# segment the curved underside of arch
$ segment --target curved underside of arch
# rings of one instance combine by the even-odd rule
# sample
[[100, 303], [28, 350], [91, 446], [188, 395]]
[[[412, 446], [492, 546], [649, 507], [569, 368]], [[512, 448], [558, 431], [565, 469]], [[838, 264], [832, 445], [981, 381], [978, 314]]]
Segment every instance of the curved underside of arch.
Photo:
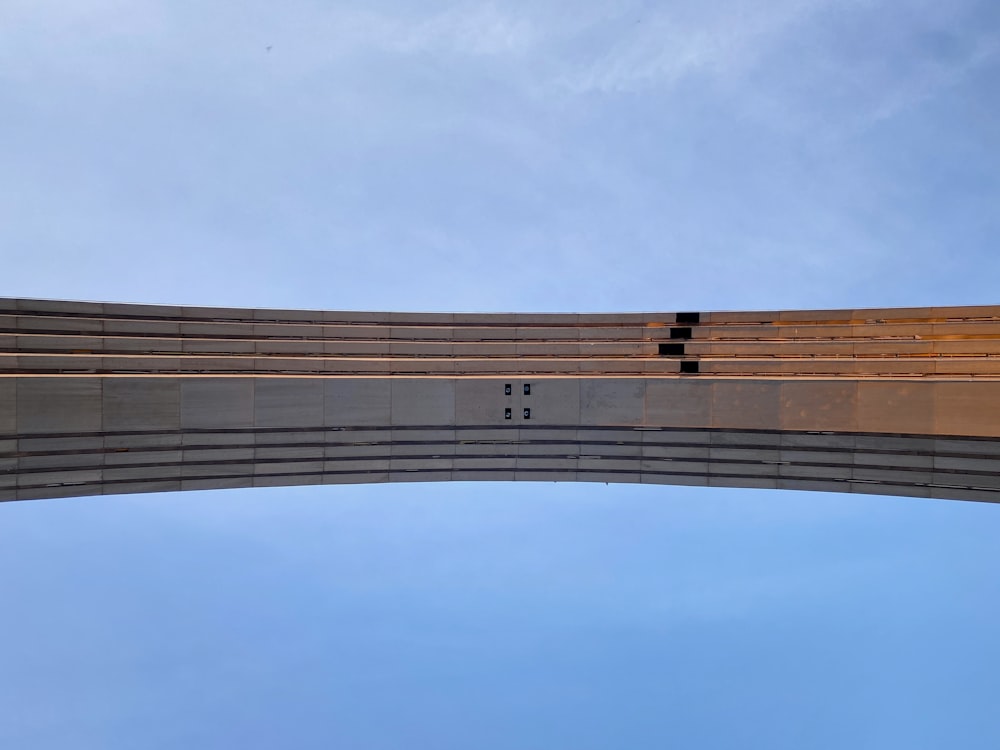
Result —
[[402, 314], [219, 309], [0, 299], [0, 500], [234, 487], [412, 481], [586, 481], [819, 490], [989, 501], [1000, 499], [1000, 307], [726, 313], [672, 313], [585, 315]]

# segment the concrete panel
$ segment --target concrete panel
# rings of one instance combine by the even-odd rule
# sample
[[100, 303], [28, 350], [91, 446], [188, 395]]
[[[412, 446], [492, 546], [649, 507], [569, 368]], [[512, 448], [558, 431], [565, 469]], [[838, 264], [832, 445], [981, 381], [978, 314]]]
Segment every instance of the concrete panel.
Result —
[[78, 437], [68, 437], [22, 438], [18, 440], [18, 451], [26, 453], [37, 452], [78, 452], [101, 451], [105, 443], [100, 436]]
[[535, 456], [518, 456], [515, 461], [515, 465], [518, 470], [560, 470], [575, 471], [580, 463], [576, 457]]
[[[452, 481], [488, 481], [503, 482], [514, 481], [517, 473], [512, 470], [454, 470], [452, 473]], [[2, 497], [2, 492], [0, 492], [0, 497]]]
[[913, 468], [932, 469], [934, 464], [934, 458], [931, 454], [919, 453], [881, 453], [877, 454], [859, 451], [853, 455], [854, 465], [860, 467], [869, 467], [873, 466], [885, 468]]
[[267, 461], [281, 459], [298, 461], [303, 460], [324, 458], [326, 447], [322, 445], [302, 446], [258, 446], [254, 450], [254, 461]]
[[97, 484], [102, 481], [102, 471], [99, 467], [89, 469], [75, 469], [59, 471], [37, 472], [18, 476], [18, 487], [25, 487], [51, 485], [82, 485]]
[[856, 443], [855, 435], [834, 435], [799, 433], [781, 433], [780, 438], [780, 446], [792, 448], [798, 447], [805, 448], [811, 447], [841, 451], [853, 451]]
[[694, 476], [663, 474], [648, 473], [644, 472], [641, 476], [641, 483], [648, 484], [682, 486], [707, 486], [708, 482], [708, 476]]
[[180, 463], [183, 459], [183, 453], [179, 450], [162, 450], [152, 451], [130, 450], [125, 452], [111, 452], [103, 454], [105, 466], [125, 466], [137, 464], [157, 464]]
[[184, 464], [181, 468], [181, 475], [183, 479], [206, 478], [223, 478], [236, 476], [240, 477], [253, 475], [253, 463], [248, 461], [244, 463], [215, 464], [211, 463], [192, 465]]
[[181, 445], [190, 448], [215, 447], [244, 447], [253, 448], [257, 434], [247, 430], [245, 431], [223, 432], [203, 432], [199, 431], [186, 433], [181, 436]]
[[645, 395], [646, 381], [642, 379], [585, 379], [580, 382], [580, 425], [638, 425], [643, 423], [645, 407]]
[[169, 480], [155, 480], [147, 481], [125, 482], [103, 485], [103, 494], [108, 495], [131, 494], [141, 494], [155, 492], [169, 492], [180, 491], [183, 483], [179, 480]]
[[422, 471], [437, 470], [451, 471], [453, 467], [453, 461], [451, 457], [447, 457], [433, 458], [429, 457], [409, 458], [398, 458], [394, 457], [390, 459], [390, 472], [400, 472], [414, 470]]
[[272, 447], [289, 446], [305, 444], [315, 444], [321, 446], [328, 442], [329, 437], [339, 435], [340, 431], [328, 431], [324, 429], [316, 430], [299, 430], [289, 431], [267, 430], [259, 431], [254, 433], [254, 443], [259, 447]]
[[985, 436], [1000, 437], [1000, 382], [989, 381], [985, 382], [945, 382], [935, 384], [934, 419], [934, 430], [937, 434], [946, 435]]
[[711, 410], [712, 386], [710, 382], [683, 379], [646, 379], [646, 412], [643, 424], [670, 427], [709, 427], [711, 423]]
[[104, 381], [103, 392], [103, 429], [107, 432], [121, 430], [176, 430], [180, 428], [180, 382], [174, 378], [109, 378]]
[[986, 489], [995, 489], [1000, 490], [1000, 473], [970, 474], [955, 472], [935, 472], [933, 475], [933, 484], [946, 485], [957, 485], [971, 488]]
[[651, 459], [665, 459], [676, 460], [685, 459], [708, 460], [709, 446], [687, 446], [654, 445], [642, 445], [642, 456]]
[[388, 442], [391, 438], [391, 430], [387, 426], [383, 428], [359, 429], [355, 428], [339, 429], [335, 428], [328, 430], [327, 444], [333, 446], [348, 444], [354, 445], [365, 443], [374, 444]]
[[692, 461], [668, 459], [645, 459], [641, 461], [641, 470], [645, 476], [646, 473], [686, 474], [707, 475], [709, 472], [709, 466], [707, 461]]
[[847, 480], [853, 477], [853, 470], [851, 466], [786, 465], [779, 465], [779, 476], [783, 478], [820, 479], [836, 479]]
[[576, 474], [576, 481], [614, 483], [618, 484], [631, 483], [637, 484], [641, 482], [643, 476], [637, 471], [630, 473], [606, 472], [596, 471], [581, 471]]
[[[523, 457], [540, 456], [576, 456], [580, 454], [581, 446], [575, 441], [559, 442], [545, 441], [527, 442], [523, 441], [511, 446], [507, 452], [501, 447], [501, 451]], [[582, 450], [586, 453], [594, 453], [600, 448], [596, 446], [591, 446]], [[496, 450], [492, 446], [490, 450]], [[480, 452], [485, 449], [480, 448]]]
[[588, 481], [585, 475], [579, 475], [574, 471], [540, 471], [534, 470], [522, 471], [520, 470], [515, 472], [515, 481], [548, 482]]
[[67, 377], [55, 378], [40, 377], [36, 378], [22, 378], [17, 380], [17, 431], [19, 435], [45, 433], [99, 432], [102, 426], [101, 403], [102, 380], [98, 378], [81, 378]]
[[761, 431], [714, 431], [710, 433], [710, 444], [714, 447], [738, 447], [761, 448], [778, 448], [781, 444], [781, 433]]
[[388, 425], [390, 421], [391, 387], [392, 380], [386, 379], [337, 379], [324, 380], [325, 401], [324, 406], [324, 425], [329, 426], [374, 426]]
[[266, 378], [255, 381], [255, 396], [254, 424], [256, 428], [303, 427], [315, 427], [324, 425], [324, 381], [320, 379], [300, 378]]
[[857, 430], [856, 408], [857, 400], [857, 384], [852, 382], [814, 381], [784, 382], [781, 388], [781, 401], [780, 428], [786, 430], [840, 431], [848, 432]]
[[930, 496], [934, 498], [996, 503], [1000, 501], [1000, 491], [982, 490], [972, 490], [956, 488], [936, 488], [930, 488]]
[[858, 430], [865, 432], [928, 434], [933, 432], [935, 419], [934, 384], [907, 382], [866, 382], [858, 383]]
[[234, 448], [218, 447], [220, 448], [194, 449], [184, 449], [183, 454], [183, 461], [187, 464], [203, 463], [213, 465], [225, 462], [252, 462], [254, 458], [254, 447]]
[[17, 429], [16, 418], [17, 408], [16, 387], [17, 381], [12, 378], [0, 378], [0, 434], [6, 434], [15, 435]]
[[717, 476], [709, 476], [708, 485], [712, 487], [745, 488], [743, 489], [777, 489], [779, 480], [763, 477], [757, 477], [749, 476], [745, 477]]
[[389, 477], [389, 482], [438, 482], [451, 480], [451, 471], [402, 471], [400, 472], [390, 472]]
[[[514, 384], [516, 392], [520, 393], [520, 408], [531, 408], [531, 421], [537, 420], [550, 425], [580, 425], [581, 403], [581, 381], [576, 379], [551, 379], [545, 378], [536, 380], [526, 378]], [[523, 384], [530, 385], [530, 395], [523, 395]]]
[[855, 466], [851, 476], [854, 480], [869, 481], [875, 481], [880, 483], [904, 485], [917, 484], [930, 484], [934, 482], [934, 474], [930, 471], [913, 470], [902, 468], [886, 468], [864, 467]]
[[779, 458], [780, 462], [799, 464], [831, 464], [851, 466], [854, 458], [850, 452], [844, 452], [813, 450], [790, 450], [784, 449], [780, 451]]
[[714, 381], [712, 388], [712, 426], [717, 428], [746, 429], [777, 429], [779, 425], [781, 383], [775, 382], [750, 380], [745, 382], [735, 381]]
[[[455, 385], [455, 416], [457, 425], [493, 425], [502, 426], [510, 423], [520, 410], [522, 388], [519, 379], [466, 379], [457, 381]], [[505, 408], [512, 409], [512, 420], [505, 420]], [[505, 395], [505, 384], [511, 384], [511, 395]]]
[[388, 472], [390, 461], [388, 458], [380, 459], [367, 459], [359, 458], [357, 459], [342, 459], [326, 460], [324, 463], [324, 473], [337, 472], [346, 473], [371, 472]]
[[402, 379], [391, 381], [391, 424], [396, 425], [455, 425], [455, 381], [445, 379]]
[[500, 469], [513, 471], [517, 466], [517, 460], [516, 456], [500, 457], [490, 455], [485, 457], [465, 456], [456, 456], [454, 460], [454, 470], [475, 471], [500, 470]]
[[239, 477], [222, 477], [183, 479], [181, 485], [181, 490], [208, 490], [225, 489], [248, 488], [253, 486], [253, 477], [250, 475]]
[[878, 483], [864, 483], [852, 482], [850, 491], [854, 494], [867, 494], [900, 496], [918, 498], [925, 497], [931, 497], [931, 492], [929, 487], [914, 486], [903, 484], [899, 485]]
[[[143, 320], [124, 320], [108, 319], [103, 322], [103, 330], [105, 334], [115, 333], [128, 334], [145, 337], [168, 336], [175, 336], [179, 334], [180, 330], [179, 322], [167, 320], [163, 321]], [[110, 341], [115, 339], [105, 339]]]
[[26, 332], [37, 331], [50, 331], [69, 332], [74, 335], [85, 333], [99, 333], [103, 331], [103, 322], [100, 318], [65, 317], [45, 316], [40, 317], [20, 316], [17, 319], [17, 330]]
[[104, 469], [103, 482], [112, 482], [118, 480], [147, 481], [177, 478], [178, 482], [182, 472], [180, 465], [165, 465], [167, 466], [144, 467], [117, 467]]
[[775, 449], [764, 449], [745, 447], [718, 447], [712, 446], [709, 451], [709, 461], [744, 461], [777, 463], [780, 459], [780, 452]]
[[893, 451], [912, 454], [931, 454], [935, 448], [935, 440], [931, 438], [885, 435], [855, 435], [855, 448], [858, 456], [866, 452], [885, 451]]
[[619, 443], [611, 443], [599, 441], [592, 442], [582, 442], [579, 449], [581, 454], [586, 455], [599, 455], [605, 458], [619, 458], [630, 457], [637, 458], [641, 456], [643, 451], [643, 447], [641, 443], [637, 442]]
[[355, 446], [345, 445], [329, 446], [325, 447], [324, 458], [329, 459], [347, 460], [350, 459], [372, 457], [389, 457], [392, 448], [391, 445], [370, 445], [364, 444]]
[[576, 463], [576, 467], [578, 471], [630, 471], [639, 472], [642, 467], [642, 462], [639, 458], [615, 457], [609, 458], [605, 456], [583, 455]]
[[103, 485], [96, 483], [91, 484], [85, 484], [43, 487], [19, 488], [17, 492], [17, 500], [45, 499], [52, 499], [70, 497], [98, 496], [103, 494]]
[[17, 311], [24, 313], [36, 312], [69, 313], [83, 315], [101, 316], [104, 311], [104, 303], [75, 301], [32, 299], [20, 298], [15, 301]]
[[88, 468], [101, 467], [104, 463], [104, 453], [60, 453], [58, 454], [36, 455], [22, 456], [18, 459], [0, 459], [0, 466], [7, 460], [16, 461], [20, 471], [26, 473], [32, 470], [45, 468], [60, 470], [65, 469], [90, 467]]
[[455, 430], [441, 429], [427, 430], [395, 429], [391, 431], [391, 442], [390, 451], [391, 455], [410, 455], [414, 454], [443, 455], [454, 454], [456, 435]]
[[981, 439], [970, 439], [966, 440], [945, 438], [934, 440], [934, 453], [948, 453], [967, 454], [971, 456], [978, 455], [1000, 457], [1000, 441]]
[[388, 472], [377, 472], [367, 473], [360, 472], [356, 473], [350, 473], [336, 474], [326, 473], [323, 477], [323, 484], [332, 485], [360, 484], [377, 483], [385, 483], [389, 481]]
[[251, 428], [254, 423], [254, 380], [247, 378], [199, 378], [181, 380], [181, 425], [183, 429], [202, 428]]
[[277, 475], [255, 475], [253, 479], [253, 487], [260, 487], [301, 486], [310, 486], [324, 484], [324, 475], [320, 474], [293, 474], [283, 475], [279, 474]]

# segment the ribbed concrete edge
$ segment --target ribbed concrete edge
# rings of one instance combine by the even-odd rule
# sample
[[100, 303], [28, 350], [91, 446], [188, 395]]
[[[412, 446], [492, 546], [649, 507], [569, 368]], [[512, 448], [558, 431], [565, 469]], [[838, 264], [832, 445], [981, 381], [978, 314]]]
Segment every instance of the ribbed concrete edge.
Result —
[[602, 482], [846, 492], [994, 502], [1000, 499], [1000, 448], [995, 441], [877, 434], [819, 434], [807, 432], [665, 429], [558, 426], [499, 429], [491, 425], [444, 429], [418, 426], [406, 427], [313, 428], [304, 430], [262, 429], [186, 432], [119, 432], [94, 435], [55, 433], [0, 441], [0, 501], [114, 494], [275, 486], [441, 481], [489, 481]]

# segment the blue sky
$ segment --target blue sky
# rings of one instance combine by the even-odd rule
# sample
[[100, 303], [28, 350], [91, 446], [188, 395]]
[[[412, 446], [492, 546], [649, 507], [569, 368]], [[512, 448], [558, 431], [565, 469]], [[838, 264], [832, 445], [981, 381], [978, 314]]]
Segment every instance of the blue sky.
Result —
[[[1000, 236], [1000, 5], [972, 0], [701, 2], [364, 3], [5, 0], [0, 6], [0, 295], [77, 299], [332, 309], [597, 311], [751, 309], [996, 303]], [[994, 748], [999, 744], [1000, 515], [993, 506], [941, 501], [783, 492], [546, 484], [447, 484], [228, 491], [30, 502], [0, 506], [0, 746], [39, 748], [170, 748], [190, 746], [398, 748], [839, 747]]]

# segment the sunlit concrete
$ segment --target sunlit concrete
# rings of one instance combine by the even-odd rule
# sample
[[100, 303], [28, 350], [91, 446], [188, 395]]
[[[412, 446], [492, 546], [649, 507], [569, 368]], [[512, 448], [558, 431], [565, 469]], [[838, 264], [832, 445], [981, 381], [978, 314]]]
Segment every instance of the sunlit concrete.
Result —
[[598, 481], [839, 491], [992, 501], [1000, 497], [1000, 307], [705, 313], [570, 314], [449, 314], [330, 312], [179, 307], [0, 299], [0, 500], [210, 488], [401, 481], [492, 480]]

